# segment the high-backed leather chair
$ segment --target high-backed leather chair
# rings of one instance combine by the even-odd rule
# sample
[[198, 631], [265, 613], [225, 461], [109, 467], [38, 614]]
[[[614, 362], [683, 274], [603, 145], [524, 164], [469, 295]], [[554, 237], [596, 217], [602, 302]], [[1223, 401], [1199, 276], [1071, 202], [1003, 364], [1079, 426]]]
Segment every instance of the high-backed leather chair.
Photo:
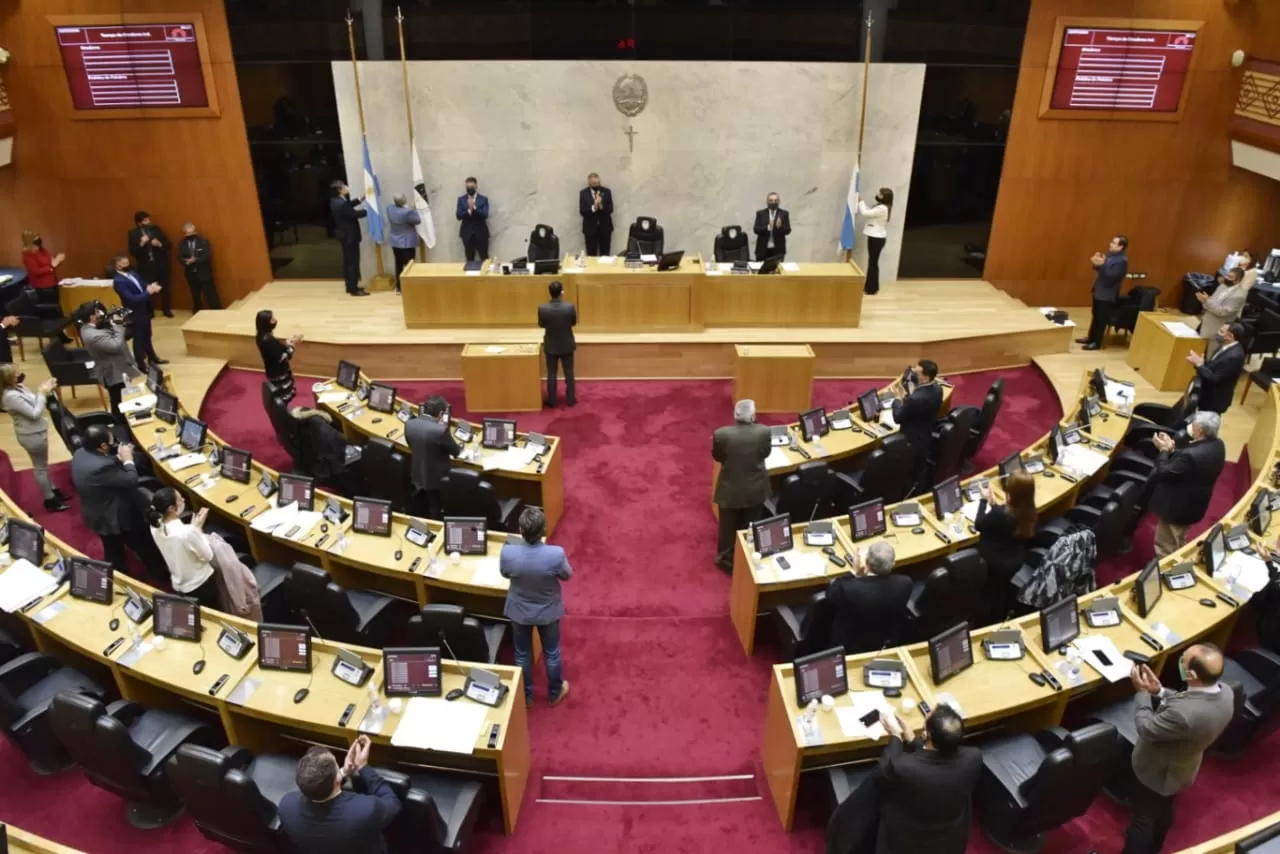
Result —
[[1118, 755], [1116, 729], [1108, 724], [1094, 723], [1071, 732], [1059, 727], [1030, 734], [1007, 735], [982, 743], [983, 769], [975, 794], [985, 832], [997, 845], [1006, 850], [1034, 850], [1045, 834], [1086, 812], [1110, 775]]
[[1152, 459], [1158, 454], [1151, 441], [1155, 434], [1163, 432], [1175, 435], [1185, 429], [1186, 421], [1198, 408], [1198, 387], [1192, 387], [1186, 394], [1172, 405], [1150, 403], [1138, 404], [1133, 409], [1133, 414], [1123, 439], [1124, 445]]
[[227, 747], [220, 751], [193, 744], [183, 744], [168, 761], [166, 772], [175, 794], [189, 812], [198, 830], [209, 839], [248, 854], [293, 854], [293, 848], [278, 816], [278, 806], [287, 793], [295, 790], [297, 759], [288, 756], [269, 754], [254, 756], [243, 747]]
[[713, 249], [715, 261], [719, 263], [742, 262], [750, 262], [750, 256], [749, 239], [740, 225], [729, 225], [722, 228], [719, 234], [715, 237]]
[[1129, 547], [1129, 532], [1139, 488], [1132, 483], [1124, 483], [1113, 490], [1109, 490], [1103, 501], [1092, 504], [1081, 504], [1071, 509], [1067, 515], [1067, 521], [1088, 527], [1094, 532], [1098, 557], [1104, 557], [1125, 552]]
[[664, 230], [653, 217], [639, 216], [630, 227], [628, 238], [628, 253], [645, 254], [662, 255], [664, 250]]
[[1111, 314], [1107, 326], [1108, 330], [1122, 331], [1131, 334], [1135, 330], [1138, 315], [1143, 312], [1150, 312], [1156, 310], [1161, 289], [1148, 286], [1135, 286], [1121, 296]]
[[982, 607], [987, 575], [986, 564], [976, 548], [967, 548], [948, 555], [943, 563], [922, 580], [915, 582], [908, 606], [910, 617], [909, 635], [916, 641], [924, 641], [963, 621], [975, 624]]
[[794, 520], [801, 521], [835, 515], [836, 509], [832, 503], [834, 477], [826, 461], [815, 460], [803, 463], [791, 474], [784, 478], [777, 495], [766, 500], [766, 508], [770, 516], [788, 512]]
[[201, 721], [182, 713], [163, 710], [148, 710], [125, 699], [105, 706], [97, 697], [66, 692], [55, 695], [51, 708], [54, 733], [75, 762], [81, 765], [89, 782], [129, 801], [127, 816], [131, 825], [140, 829], [155, 829], [169, 823], [180, 814], [183, 807], [168, 782], [166, 761], [185, 743], [213, 745], [223, 740], [221, 734]]
[[391, 500], [395, 512], [408, 512], [412, 498], [411, 463], [409, 457], [402, 453], [388, 440], [381, 437], [372, 437], [365, 443], [362, 458], [366, 495]]
[[482, 479], [480, 473], [472, 469], [453, 467], [441, 482], [441, 503], [443, 515], [453, 517], [484, 517], [491, 528], [515, 532], [519, 513], [524, 503], [518, 498], [499, 499], [491, 483]]
[[918, 486], [921, 491], [939, 482], [961, 473], [963, 452], [969, 440], [972, 426], [978, 415], [978, 410], [972, 407], [962, 407], [954, 410], [938, 422], [935, 429], [926, 468], [926, 483]]
[[1211, 748], [1214, 752], [1229, 756], [1241, 756], [1254, 741], [1274, 729], [1280, 717], [1280, 655], [1267, 649], [1254, 648], [1235, 652], [1224, 658], [1224, 668], [1221, 681], [1231, 686], [1236, 695], [1236, 713], [1231, 722]]
[[422, 607], [408, 622], [405, 635], [405, 644], [411, 646], [437, 646], [442, 648], [442, 654], [451, 657], [449, 650], [461, 660], [493, 664], [497, 663], [499, 651], [507, 631], [507, 623], [483, 620], [467, 614], [461, 606], [446, 604], [431, 604]]
[[23, 646], [8, 632], [0, 627], [0, 664], [5, 664], [23, 654], [24, 650]]
[[324, 570], [298, 561], [293, 565], [286, 588], [290, 604], [298, 615], [309, 620], [317, 632], [326, 640], [346, 642], [377, 648], [384, 647], [397, 620], [396, 599], [370, 591], [345, 589], [332, 581]]
[[827, 649], [829, 645], [834, 614], [833, 605], [828, 601], [825, 589], [812, 594], [807, 603], [796, 605], [778, 605], [772, 610], [771, 614], [781, 649], [783, 660], [790, 660]]
[[560, 241], [552, 226], [539, 223], [532, 229], [528, 242], [526, 258], [530, 264], [540, 260], [560, 260]]
[[459, 775], [421, 772], [408, 774], [408, 790], [402, 797], [402, 811], [386, 834], [392, 851], [396, 854], [447, 854], [451, 852], [464, 852], [479, 818], [484, 802], [484, 790], [480, 781]]
[[1002, 377], [994, 381], [989, 389], [977, 418], [971, 428], [969, 440], [962, 454], [962, 468], [966, 473], [972, 470], [974, 460], [985, 444], [1003, 403], [1004, 381]]
[[865, 466], [861, 471], [841, 477], [855, 490], [858, 502], [867, 501], [879, 497], [889, 504], [903, 500], [911, 494], [913, 485], [910, 475], [914, 459], [914, 451], [905, 437], [898, 432], [884, 438], [880, 447], [869, 455]]
[[278, 442], [288, 453], [296, 468], [299, 464], [300, 450], [297, 420], [290, 415], [285, 404], [278, 399], [270, 382], [264, 381], [261, 387], [262, 402]]
[[58, 337], [66, 326], [70, 324], [70, 318], [63, 316], [59, 305], [41, 303], [36, 300], [34, 289], [25, 288], [4, 306], [4, 315], [17, 317], [20, 323], [13, 329], [19, 341], [21, 354], [21, 343], [24, 338], [36, 337], [42, 349], [46, 339]]
[[61, 692], [80, 693], [99, 699], [106, 697], [106, 691], [92, 680], [73, 669], [62, 667], [56, 659], [37, 652], [31, 652], [13, 657], [0, 667], [0, 723], [6, 736], [22, 751], [33, 769], [40, 774], [51, 774], [64, 769], [70, 764], [70, 758], [53, 733], [49, 710], [53, 697]]
[[86, 351], [80, 348], [68, 348], [61, 338], [55, 337], [42, 348], [42, 355], [50, 376], [58, 381], [58, 392], [65, 388], [70, 389], [71, 397], [76, 398], [76, 386], [89, 386], [97, 390], [103, 409], [109, 408], [108, 402], [95, 374], [89, 367], [90, 360]]

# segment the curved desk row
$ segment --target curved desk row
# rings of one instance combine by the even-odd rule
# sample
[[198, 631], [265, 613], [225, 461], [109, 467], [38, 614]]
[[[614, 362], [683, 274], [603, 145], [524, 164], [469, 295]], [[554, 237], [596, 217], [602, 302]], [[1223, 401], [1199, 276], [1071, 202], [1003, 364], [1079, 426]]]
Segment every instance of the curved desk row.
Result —
[[[255, 637], [258, 625], [251, 621], [202, 607], [203, 640], [199, 643], [168, 639], [157, 645], [150, 615], [136, 625], [124, 614], [120, 594], [130, 590], [149, 600], [157, 591], [151, 586], [116, 572], [116, 603], [105, 605], [72, 597], [66, 585], [24, 607], [20, 615], [39, 650], [114, 685], [121, 697], [152, 708], [195, 707], [217, 716], [230, 742], [255, 752], [280, 751], [285, 743], [316, 743], [344, 749], [362, 731], [372, 738], [374, 762], [466, 771], [494, 777], [499, 788], [506, 832], [514, 830], [529, 772], [530, 758], [526, 712], [519, 668], [484, 664], [485, 669], [498, 674], [509, 690], [498, 706], [486, 709], [484, 722], [473, 746], [466, 753], [395, 746], [392, 742], [409, 703], [392, 704], [385, 694], [381, 651], [313, 638], [311, 673], [264, 670], [258, 666], [256, 649], [236, 660], [215, 642], [220, 622]], [[358, 655], [374, 672], [362, 688], [340, 681], [331, 671], [339, 649]], [[471, 664], [447, 660], [441, 664], [443, 692], [463, 687]], [[80, 553], [46, 532], [46, 558], [76, 556]], [[6, 495], [0, 494], [0, 505], [7, 516], [30, 520]], [[490, 730], [499, 725], [497, 746], [488, 747]], [[295, 693], [304, 687], [310, 690], [304, 701], [294, 702]], [[207, 664], [199, 674], [192, 667], [202, 658]], [[345, 724], [340, 723], [349, 704], [354, 707]], [[116, 630], [109, 628], [113, 618], [121, 622]]]
[[[824, 559], [820, 548], [806, 545], [803, 536], [807, 523], [793, 526], [794, 549], [796, 553], [817, 555], [823, 569], [822, 575], [800, 575], [782, 572], [773, 560], [754, 561], [750, 530], [739, 531], [731, 587], [731, 618], [746, 654], [753, 653], [757, 616], [776, 605], [798, 603], [827, 585], [830, 579], [848, 571]], [[930, 494], [884, 508], [888, 529], [884, 534], [861, 541], [857, 546], [862, 549], [879, 540], [894, 546], [897, 567], [937, 560], [954, 551], [976, 546], [978, 538], [975, 527], [958, 518], [939, 519]], [[1046, 459], [1045, 471], [1036, 476], [1036, 502], [1040, 516], [1048, 516], [1074, 503], [1102, 473], [1075, 481]], [[1129, 424], [1128, 415], [1104, 405], [1102, 415], [1092, 420], [1090, 431], [1081, 433], [1099, 453], [1110, 455], [1123, 438]], [[835, 529], [837, 554], [851, 554], [853, 542], [848, 515], [825, 520]], [[922, 519], [919, 525], [896, 527], [892, 521], [893, 510], [905, 504], [919, 504]], [[970, 477], [963, 486], [988, 477], [997, 496], [1002, 493], [996, 468]], [[1046, 452], [1047, 435], [1023, 452], [1023, 458]], [[1065, 420], [1072, 423], [1076, 414], [1074, 409]], [[1082, 381], [1082, 391], [1088, 387], [1088, 375]], [[873, 439], [857, 432], [869, 444]], [[833, 433], [822, 439], [825, 444]], [[844, 430], [845, 436], [856, 431]]]
[[76, 849], [53, 842], [11, 825], [0, 825], [1, 830], [7, 843], [6, 854], [83, 854], [80, 850]]
[[[1236, 848], [1237, 843], [1280, 825], [1280, 812], [1275, 812], [1249, 824], [1198, 845], [1183, 850], [1178, 854], [1233, 854], [1241, 849]], [[1252, 848], [1247, 850], [1264, 854], [1268, 850], [1274, 850], [1267, 845], [1256, 849]], [[1273, 846], [1275, 837], [1268, 837]]]
[[[1064, 657], [1043, 653], [1039, 614], [1031, 614], [1016, 620], [972, 631], [973, 665], [937, 687], [932, 680], [927, 644], [919, 643], [880, 652], [848, 656], [845, 661], [852, 691], [863, 691], [863, 665], [875, 658], [898, 658], [908, 679], [899, 700], [888, 700], [918, 732], [924, 719], [916, 704], [921, 700], [934, 707], [943, 691], [959, 702], [969, 732], [997, 725], [1015, 730], [1032, 731], [1059, 724], [1069, 703], [1088, 694], [1098, 702], [1120, 699], [1131, 692], [1127, 679], [1111, 684], [1087, 663], [1080, 663], [1078, 677], [1069, 678]], [[1169, 658], [1194, 641], [1209, 641], [1225, 648], [1239, 618], [1239, 608], [1217, 601], [1214, 594], [1225, 593], [1241, 601], [1248, 596], [1229, 582], [1208, 577], [1200, 557], [1202, 536], [1161, 562], [1161, 569], [1188, 562], [1196, 566], [1197, 588], [1178, 591], [1166, 590], [1146, 617], [1139, 616], [1133, 602], [1135, 575], [1079, 598], [1083, 606], [1097, 597], [1118, 596], [1121, 606], [1122, 623], [1112, 628], [1091, 628], [1081, 620], [1081, 636], [1106, 635], [1118, 649], [1148, 653], [1157, 674]], [[774, 665], [769, 688], [762, 750], [767, 783], [783, 826], [791, 829], [801, 772], [876, 756], [885, 740], [846, 736], [838, 720], [839, 708], [852, 700], [839, 699], [836, 713], [819, 712], [808, 735], [802, 727], [792, 664]], [[1280, 403], [1280, 387], [1272, 387], [1268, 406], [1260, 412], [1250, 443], [1251, 465], [1256, 479], [1251, 489], [1223, 519], [1224, 526], [1244, 521], [1253, 496], [1267, 484], [1280, 447], [1276, 427]], [[984, 637], [998, 630], [1012, 627], [1022, 630], [1027, 657], [1017, 661], [987, 660], [978, 650]], [[1033, 683], [1028, 676], [1033, 669], [1051, 672], [1063, 682], [1063, 690]], [[1154, 652], [1140, 637], [1144, 633], [1161, 640], [1162, 649]], [[1271, 539], [1280, 528], [1279, 519], [1265, 535]], [[1199, 604], [1201, 597], [1215, 599], [1213, 608]], [[1128, 423], [1112, 414], [1106, 425]]]
[[[560, 438], [546, 435], [548, 450], [537, 460], [529, 461], [481, 446], [481, 425], [470, 424], [472, 440], [463, 444], [463, 456], [455, 459], [455, 464], [483, 472], [485, 477], [493, 482], [499, 497], [518, 497], [525, 503], [542, 507], [547, 521], [547, 533], [551, 534], [563, 515], [564, 497], [563, 465]], [[375, 437], [389, 441], [404, 454], [412, 453], [404, 438], [404, 424], [396, 414], [373, 412], [352, 393], [332, 379], [322, 382], [324, 387], [316, 393], [319, 407], [337, 419], [348, 439], [360, 443]], [[412, 418], [418, 414], [419, 406], [397, 398], [392, 401], [392, 409], [406, 408]], [[529, 434], [517, 432], [516, 438], [522, 446]], [[361, 373], [359, 381], [372, 384], [373, 380]]]

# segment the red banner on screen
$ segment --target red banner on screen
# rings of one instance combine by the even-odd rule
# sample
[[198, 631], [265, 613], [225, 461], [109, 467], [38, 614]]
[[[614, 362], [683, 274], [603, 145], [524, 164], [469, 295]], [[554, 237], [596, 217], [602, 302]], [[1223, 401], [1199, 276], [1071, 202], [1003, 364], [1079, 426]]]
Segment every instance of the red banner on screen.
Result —
[[75, 107], [82, 110], [138, 108], [208, 107], [208, 103], [194, 24], [174, 23], [112, 26], [56, 27], [56, 32]]
[[1196, 32], [1069, 27], [1065, 29], [1050, 108], [1066, 110], [1123, 110], [1141, 112], [1174, 112], [1178, 110], [1196, 39]]

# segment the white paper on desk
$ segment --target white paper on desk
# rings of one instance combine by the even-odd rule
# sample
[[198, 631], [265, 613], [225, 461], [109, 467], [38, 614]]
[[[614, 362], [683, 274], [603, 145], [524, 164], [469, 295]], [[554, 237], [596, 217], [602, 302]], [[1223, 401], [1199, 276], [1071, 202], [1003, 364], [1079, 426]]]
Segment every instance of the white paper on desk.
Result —
[[[774, 556], [769, 560], [778, 576], [784, 579], [792, 579], [822, 576], [826, 574], [827, 563], [824, 556], [820, 553], [791, 551], [784, 554]], [[785, 558], [790, 568], [784, 570], [778, 562], [778, 558]]]
[[505, 352], [505, 347], [495, 345], [485, 347], [484, 353], [496, 354]]
[[868, 738], [877, 740], [885, 737], [886, 731], [882, 723], [877, 722], [869, 727], [864, 725], [860, 720], [872, 711], [879, 711], [882, 718], [893, 715], [894, 711], [880, 691], [853, 691], [849, 693], [850, 705], [837, 705], [835, 710], [843, 735], [848, 738]]
[[[292, 524], [298, 526], [298, 530], [290, 539], [294, 541], [301, 541], [308, 537], [322, 518], [322, 513], [317, 511], [299, 511], [292, 521]], [[286, 526], [285, 530], [288, 530], [290, 526]]]
[[[714, 269], [720, 272], [728, 272], [732, 270], [733, 266], [732, 262], [716, 262], [714, 265]], [[708, 266], [708, 272], [712, 269], [711, 265]]]
[[617, 256], [608, 256], [598, 256], [596, 260], [601, 264], [614, 264]]
[[764, 262], [758, 261], [749, 261], [747, 265], [751, 271], [758, 271], [762, 266]]
[[1240, 552], [1232, 552], [1219, 568], [1218, 572], [1213, 575], [1216, 580], [1229, 580], [1253, 595], [1268, 586], [1270, 578], [1267, 564], [1260, 558]]
[[127, 400], [122, 400], [119, 406], [119, 410], [126, 414], [142, 411], [153, 408], [157, 400], [156, 395], [147, 393]]
[[209, 462], [207, 458], [204, 454], [196, 453], [187, 453], [169, 460], [165, 463], [171, 471], [177, 472], [198, 465]]
[[501, 575], [499, 559], [495, 557], [486, 557], [477, 561], [471, 580], [472, 585], [491, 587], [504, 587], [508, 581]]
[[[1096, 634], [1079, 636], [1071, 645], [1082, 655], [1083, 660], [1111, 683], [1119, 682], [1129, 677], [1132, 669], [1132, 663], [1123, 657], [1113, 641], [1107, 636]], [[1110, 661], [1110, 665], [1104, 664], [1097, 656], [1098, 651], [1103, 652]]]
[[57, 582], [48, 574], [25, 559], [19, 559], [0, 575], [0, 609], [6, 613], [13, 613], [25, 605], [52, 592], [57, 586]]
[[1109, 461], [1108, 457], [1095, 450], [1077, 444], [1066, 447], [1060, 454], [1057, 465], [1082, 478], [1091, 476]]
[[1135, 397], [1135, 390], [1134, 386], [1114, 381], [1109, 379], [1105, 384], [1106, 397], [1107, 403], [1114, 404], [1132, 405]]
[[1167, 330], [1177, 337], [1182, 338], [1199, 338], [1199, 333], [1182, 321], [1163, 321], [1162, 324]]
[[410, 699], [391, 739], [393, 746], [465, 754], [472, 754], [485, 722], [487, 707], [468, 700], [451, 702], [440, 698], [415, 697]]
[[658, 254], [642, 253], [640, 256], [640, 260], [645, 263], [656, 263], [658, 260]]
[[271, 509], [257, 516], [250, 524], [251, 529], [264, 533], [271, 532], [291, 521], [298, 515], [299, 509], [297, 501], [289, 504]]
[[784, 450], [785, 446], [773, 446], [765, 462], [766, 468], [769, 469], [782, 467], [790, 464], [790, 460]]
[[343, 402], [348, 396], [350, 392], [344, 391], [330, 391], [317, 394], [316, 401], [321, 404], [338, 404]]
[[880, 424], [890, 429], [896, 429], [898, 426], [893, 416], [891, 407], [890, 409], [881, 410], [880, 420]]
[[523, 447], [512, 447], [496, 453], [486, 455], [481, 458], [481, 463], [484, 470], [500, 469], [517, 470], [527, 467], [539, 450], [533, 447], [525, 446]]
[[970, 501], [963, 504], [960, 511], [963, 518], [972, 524], [976, 524], [977, 513], [980, 501]]
[[784, 272], [798, 272], [800, 268], [799, 262], [782, 262], [780, 266]]
[[721, 270], [709, 268], [705, 270], [705, 274], [711, 276], [720, 276], [725, 274]]

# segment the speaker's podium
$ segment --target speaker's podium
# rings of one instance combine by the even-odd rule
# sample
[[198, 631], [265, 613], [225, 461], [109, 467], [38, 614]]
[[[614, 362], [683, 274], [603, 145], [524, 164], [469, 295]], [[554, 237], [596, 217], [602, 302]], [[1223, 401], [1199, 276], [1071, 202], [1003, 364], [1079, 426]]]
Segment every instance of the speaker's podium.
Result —
[[736, 364], [734, 394], [734, 400], [753, 399], [758, 412], [802, 412], [809, 409], [814, 372], [815, 355], [808, 345], [752, 345], [736, 345]]
[[466, 344], [462, 350], [461, 361], [466, 407], [469, 412], [511, 412], [540, 410], [542, 405], [540, 343], [523, 344]]
[[1138, 315], [1126, 362], [1157, 389], [1164, 391], [1177, 391], [1185, 389], [1194, 377], [1195, 369], [1186, 359], [1191, 351], [1204, 355], [1208, 341], [1202, 338], [1189, 326], [1186, 319], [1176, 314], [1153, 312], [1144, 312]]

